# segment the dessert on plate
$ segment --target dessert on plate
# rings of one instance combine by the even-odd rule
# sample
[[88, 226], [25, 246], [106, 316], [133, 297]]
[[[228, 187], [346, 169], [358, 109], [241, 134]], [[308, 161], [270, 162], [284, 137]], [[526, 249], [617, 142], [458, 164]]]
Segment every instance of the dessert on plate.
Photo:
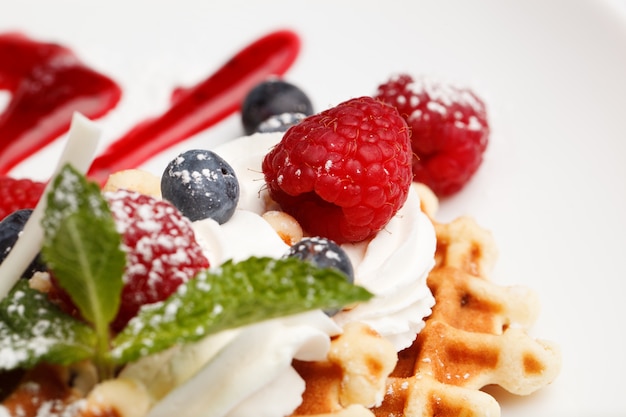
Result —
[[[2, 378], [0, 416], [163, 416], [175, 413], [191, 416], [287, 416], [291, 415], [386, 416], [501, 415], [497, 400], [480, 389], [493, 383], [514, 394], [527, 395], [552, 382], [560, 369], [558, 346], [529, 337], [528, 330], [539, 314], [537, 299], [528, 288], [499, 286], [488, 278], [497, 255], [492, 235], [466, 216], [445, 224], [435, 220], [439, 198], [460, 190], [480, 165], [489, 132], [484, 104], [471, 91], [401, 76], [382, 84], [376, 95], [351, 99], [318, 113], [292, 97], [301, 93], [279, 79], [267, 80], [245, 103], [255, 114], [245, 122], [254, 133], [208, 150], [193, 149], [174, 157], [160, 176], [131, 168], [112, 172], [101, 187], [85, 178], [94, 150], [69, 155], [47, 187], [37, 207], [9, 220], [16, 240], [9, 244], [0, 271], [29, 268], [24, 280], [7, 273], [1, 279], [18, 281], [8, 294], [2, 294], [0, 364]], [[27, 259], [16, 259], [26, 242], [38, 247]], [[72, 127], [68, 146], [75, 142], [81, 127]], [[91, 129], [93, 124], [78, 117], [74, 124]], [[105, 169], [100, 165], [93, 178], [100, 182]], [[261, 110], [272, 107], [270, 118]]]

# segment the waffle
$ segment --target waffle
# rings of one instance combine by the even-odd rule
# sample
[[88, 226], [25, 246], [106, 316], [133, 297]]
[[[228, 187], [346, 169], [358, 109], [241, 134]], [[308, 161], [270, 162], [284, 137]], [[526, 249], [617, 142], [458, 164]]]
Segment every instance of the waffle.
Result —
[[294, 415], [321, 416], [327, 415], [347, 417], [373, 416], [369, 408], [381, 403], [385, 392], [387, 376], [392, 372], [397, 361], [397, 356], [393, 345], [365, 324], [354, 322], [346, 325], [342, 334], [334, 338], [326, 361], [320, 362], [308, 362], [294, 361], [293, 366], [305, 380], [307, 384], [300, 407], [294, 411]]
[[[353, 402], [341, 401], [336, 392], [326, 392], [335, 399], [328, 402], [334, 406], [324, 409], [316, 408], [314, 413], [307, 413], [307, 401], [316, 396], [312, 393], [305, 394], [305, 403], [294, 415], [373, 416], [441, 417], [450, 416], [500, 416], [500, 407], [496, 399], [480, 389], [490, 385], [497, 385], [516, 395], [528, 395], [551, 383], [559, 373], [561, 360], [559, 348], [553, 343], [531, 338], [527, 332], [537, 318], [540, 304], [535, 293], [524, 287], [502, 287], [489, 280], [489, 275], [498, 255], [493, 236], [469, 217], [461, 217], [449, 223], [440, 223], [434, 220], [438, 202], [428, 189], [418, 187], [423, 203], [423, 209], [433, 220], [437, 236], [436, 264], [428, 278], [428, 284], [436, 300], [432, 313], [412, 346], [398, 353], [396, 366], [386, 379], [384, 397], [381, 402], [368, 409], [367, 415]], [[318, 382], [314, 372], [303, 374], [307, 382], [307, 390], [316, 390]], [[346, 376], [337, 374], [339, 381]], [[363, 351], [364, 356], [374, 354]]]

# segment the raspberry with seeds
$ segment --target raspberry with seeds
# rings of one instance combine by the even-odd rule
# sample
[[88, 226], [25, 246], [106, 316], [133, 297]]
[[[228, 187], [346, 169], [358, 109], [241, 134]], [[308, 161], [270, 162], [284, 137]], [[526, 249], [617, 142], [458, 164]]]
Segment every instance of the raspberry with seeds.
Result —
[[45, 188], [46, 184], [42, 182], [35, 181], [28, 179], [19, 179], [6, 176], [0, 178], [0, 220], [4, 219], [8, 215], [18, 210], [25, 209], [33, 209], [37, 204]]
[[370, 97], [362, 97], [349, 100], [323, 112], [308, 117], [287, 131], [279, 144], [265, 156], [262, 167], [270, 195], [284, 210], [298, 220], [305, 231], [311, 234], [328, 238], [338, 243], [362, 241], [372, 236], [384, 227], [406, 200], [412, 179], [410, 141], [407, 125], [396, 109]]
[[413, 169], [414, 181], [426, 184], [440, 197], [449, 196], [459, 191], [472, 177], [482, 162], [490, 131], [484, 102], [469, 89], [452, 86], [423, 78], [414, 80], [410, 75], [402, 74], [390, 79], [378, 87], [376, 98], [396, 107], [411, 129], [411, 140], [413, 152]]
[[111, 209], [118, 230], [123, 236], [123, 249], [128, 253], [120, 309], [112, 327], [116, 331], [121, 330], [131, 318], [135, 316], [142, 305], [162, 301], [168, 297], [183, 283], [194, 277], [198, 272], [209, 267], [209, 263], [195, 237], [190, 221], [186, 218], [170, 203], [139, 193], [122, 190], [104, 194]]

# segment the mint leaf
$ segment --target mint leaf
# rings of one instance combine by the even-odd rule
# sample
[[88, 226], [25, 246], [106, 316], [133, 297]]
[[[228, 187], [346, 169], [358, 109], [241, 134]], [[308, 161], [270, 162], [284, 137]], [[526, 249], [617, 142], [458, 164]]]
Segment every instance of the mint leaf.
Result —
[[77, 171], [66, 165], [56, 179], [53, 187], [48, 195], [48, 203], [43, 221], [45, 236], [42, 252], [44, 259], [61, 286], [70, 296], [84, 317], [98, 329], [108, 329], [108, 325], [115, 317], [119, 308], [121, 290], [123, 286], [122, 277], [126, 261], [124, 253], [121, 249], [121, 235], [116, 231], [113, 218], [97, 184], [89, 182]]
[[342, 274], [334, 270], [317, 268], [306, 262], [294, 258], [278, 259], [253, 257], [239, 263], [227, 262], [215, 270], [204, 271], [180, 287], [178, 291], [164, 302], [144, 306], [139, 313], [113, 341], [114, 348], [111, 353], [113, 360], [119, 364], [130, 362], [142, 356], [160, 351], [176, 344], [196, 341], [210, 334], [264, 320], [298, 313], [314, 309], [338, 308], [355, 302], [368, 300], [372, 296], [366, 289], [349, 284]]
[[42, 361], [62, 365], [67, 365], [93, 356], [96, 337], [91, 327], [75, 319], [61, 311], [49, 301], [46, 295], [29, 287], [27, 280], [20, 280], [8, 296], [0, 302], [0, 370], [6, 370], [31, 367]]
[[110, 346], [110, 335], [109, 326], [119, 310], [126, 256], [121, 248], [122, 238], [115, 228], [115, 224], [109, 208], [101, 193], [98, 184], [90, 182], [80, 173], [67, 164], [55, 178], [53, 186], [48, 195], [47, 205], [42, 224], [44, 229], [43, 258], [62, 288], [67, 292], [83, 317], [93, 325], [97, 337], [94, 361], [102, 379], [112, 375], [114, 366], [108, 361]]

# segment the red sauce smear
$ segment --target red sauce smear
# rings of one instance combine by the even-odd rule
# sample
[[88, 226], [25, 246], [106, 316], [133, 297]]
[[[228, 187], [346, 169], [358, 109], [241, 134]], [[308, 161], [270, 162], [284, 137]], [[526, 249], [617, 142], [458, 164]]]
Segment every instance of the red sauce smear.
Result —
[[136, 167], [163, 150], [215, 124], [239, 109], [244, 98], [251, 88], [271, 75], [281, 76], [293, 64], [300, 50], [300, 39], [295, 33], [287, 30], [281, 30], [269, 34], [252, 43], [239, 52], [213, 74], [195, 86], [187, 89], [176, 89], [172, 95], [172, 106], [161, 115], [138, 124], [122, 137], [113, 143], [94, 161], [87, 175], [103, 184], [111, 173], [124, 169]]
[[[70, 49], [56, 44], [36, 42], [20, 34], [0, 34], [0, 88], [11, 92], [12, 96], [7, 108], [0, 116], [0, 175], [6, 175], [10, 169], [68, 130], [73, 112], [77, 111], [92, 119], [102, 116], [117, 104], [121, 96], [120, 89], [114, 81], [82, 64]], [[245, 96], [251, 88], [271, 75], [282, 76], [296, 59], [300, 49], [300, 39], [293, 31], [280, 30], [268, 34], [247, 46], [235, 55], [212, 75], [191, 88], [178, 88], [172, 94], [172, 104], [163, 114], [139, 123], [107, 148], [94, 162], [88, 174], [93, 179], [103, 184], [112, 172], [136, 167], [163, 150], [217, 123], [238, 110]]]
[[6, 108], [0, 115], [0, 174], [5, 175], [17, 164], [51, 142], [69, 129], [72, 115], [77, 110], [92, 120], [101, 117], [114, 107], [121, 98], [121, 90], [113, 80], [85, 66], [71, 50], [58, 44], [37, 42], [19, 33], [0, 34], [0, 90], [9, 90], [11, 98]]

